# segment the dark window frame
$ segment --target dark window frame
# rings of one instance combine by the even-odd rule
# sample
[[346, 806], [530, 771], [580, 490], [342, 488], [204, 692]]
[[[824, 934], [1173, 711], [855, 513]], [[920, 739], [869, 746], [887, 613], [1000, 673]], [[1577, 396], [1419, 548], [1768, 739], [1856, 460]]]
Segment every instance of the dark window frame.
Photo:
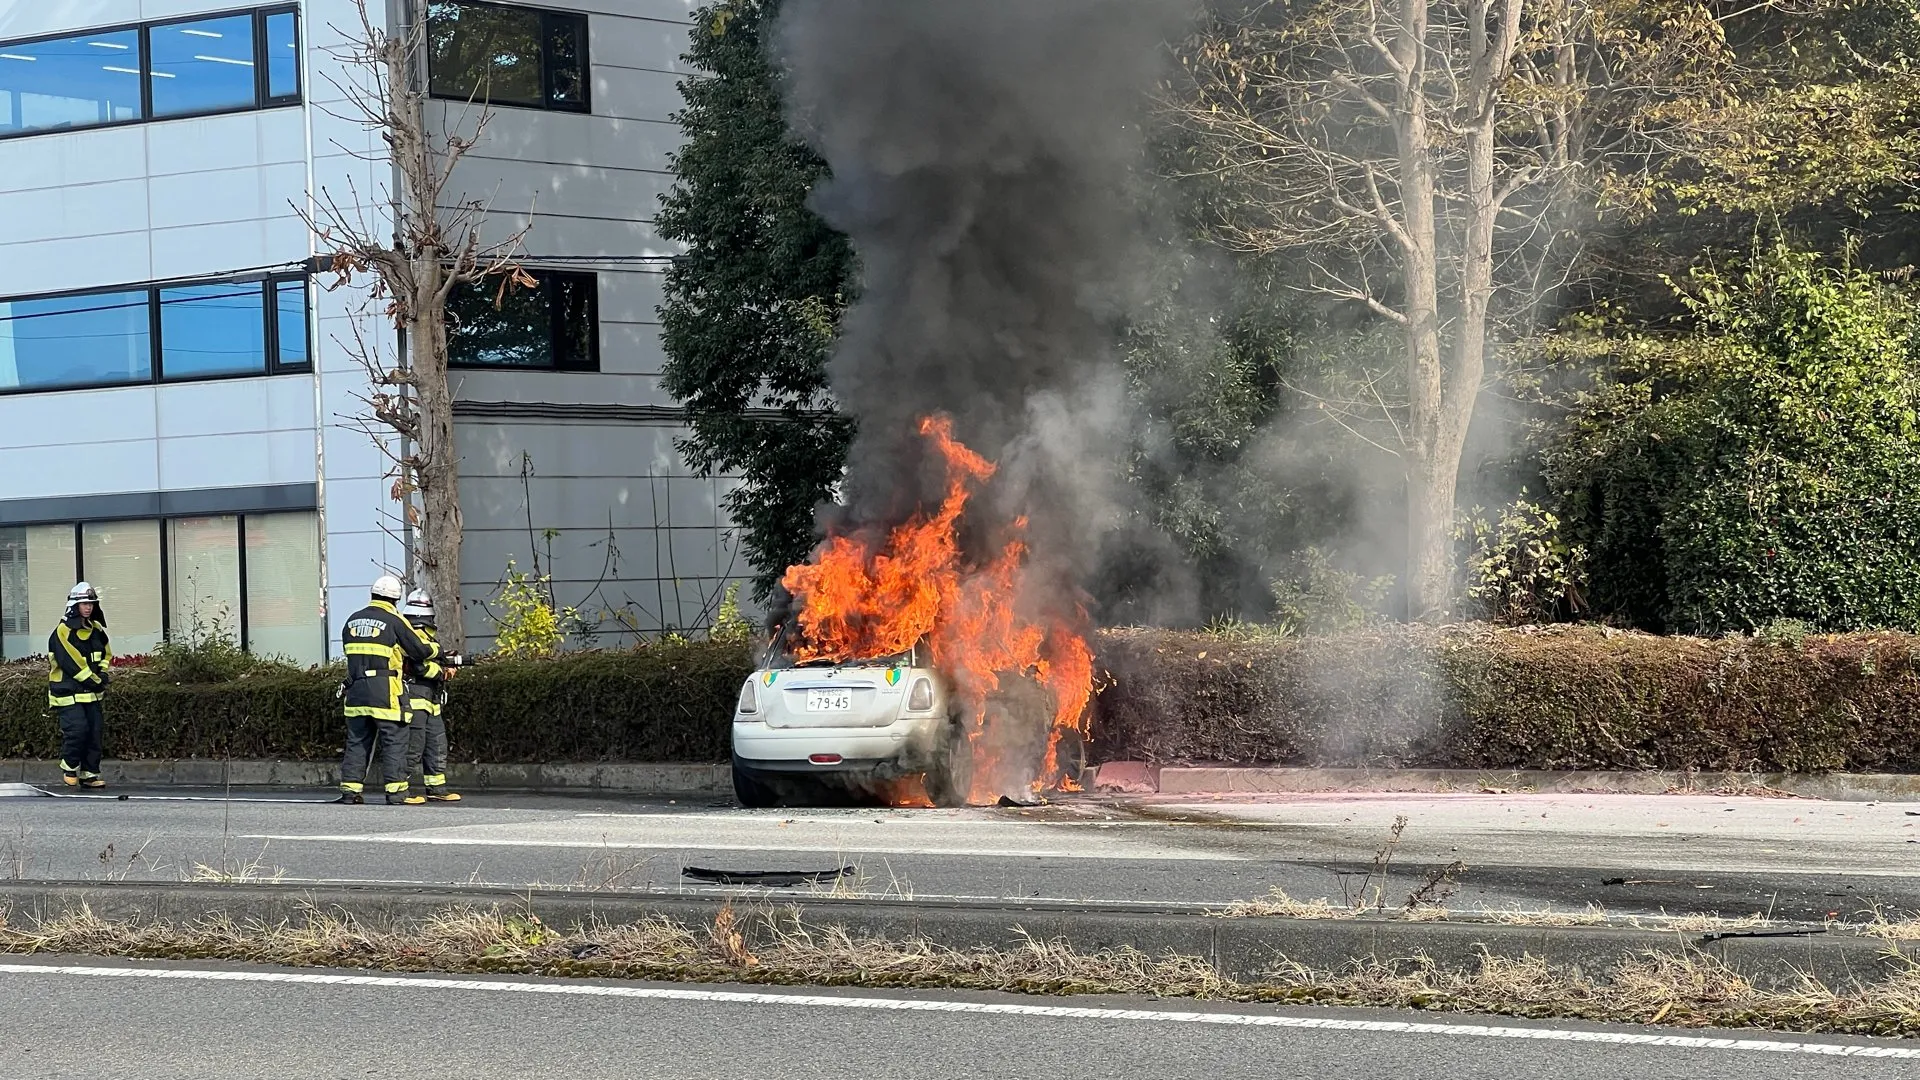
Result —
[[[456, 362], [449, 353], [448, 368], [465, 371], [479, 371], [578, 374], [597, 374], [601, 372], [600, 319], [598, 284], [600, 275], [593, 271], [535, 269], [526, 271], [538, 279], [548, 321], [548, 355], [552, 362], [541, 365], [498, 364], [479, 362]], [[560, 364], [562, 336], [561, 321], [557, 316], [557, 298], [548, 283], [556, 279], [570, 279], [587, 285], [589, 335], [587, 339], [587, 355], [575, 364]]]
[[[542, 103], [536, 105], [516, 102], [497, 102], [472, 94], [441, 93], [433, 90], [433, 76], [430, 56], [427, 63], [427, 81], [430, 99], [482, 103], [491, 108], [508, 108], [586, 114], [592, 113], [592, 62], [590, 52], [590, 12], [547, 8], [534, 5], [502, 3], [491, 0], [438, 0], [467, 7], [490, 8], [534, 12], [540, 16], [539, 39]], [[551, 43], [554, 26], [563, 20], [578, 23], [579, 58], [581, 95], [579, 102], [555, 102], [554, 97], [554, 82]], [[430, 12], [432, 0], [423, 0], [423, 12]]]
[[[256, 96], [263, 109], [301, 103], [305, 89], [303, 63], [305, 50], [299, 47], [303, 42], [299, 6], [290, 4], [284, 6], [259, 9], [254, 26], [257, 63], [256, 76]], [[291, 92], [277, 95], [272, 92], [270, 52], [273, 46], [268, 26], [270, 19], [280, 15], [289, 15], [294, 19], [296, 61], [293, 68], [294, 86]]]
[[[311, 373], [314, 368], [313, 352], [311, 276], [304, 273], [283, 273], [267, 276], [263, 290], [266, 309], [265, 320], [267, 361], [265, 374], [270, 375]], [[287, 362], [282, 351], [279, 297], [280, 286], [290, 283], [301, 284], [302, 316], [302, 328], [305, 339], [305, 360], [293, 363]]]
[[[0, 131], [0, 141], [192, 119], [260, 111], [302, 104], [305, 89], [301, 65], [296, 65], [296, 91], [293, 95], [270, 96], [262, 47], [267, 16], [293, 13], [298, 42], [304, 43], [304, 29], [297, 4], [282, 4], [265, 7], [246, 7], [181, 16], [138, 23], [83, 28], [39, 35], [29, 38], [0, 41], [0, 49], [102, 34], [136, 32], [140, 79], [140, 116], [80, 126], [34, 129], [12, 132]], [[254, 71], [255, 97], [254, 103], [154, 117], [153, 105], [150, 38], [152, 29], [251, 14], [256, 58]]]
[[[94, 287], [19, 296], [0, 296], [0, 305], [121, 293], [144, 293], [148, 316], [149, 370], [147, 378], [69, 383], [56, 386], [0, 387], [0, 397], [73, 391], [210, 382], [313, 373], [311, 286], [302, 292], [308, 337], [308, 359], [303, 363], [283, 364], [279, 352], [277, 286], [281, 282], [312, 279], [306, 272], [267, 274], [246, 274]], [[220, 284], [251, 284], [259, 286], [262, 298], [263, 366], [259, 371], [168, 377], [164, 371], [160, 292], [171, 289]]]

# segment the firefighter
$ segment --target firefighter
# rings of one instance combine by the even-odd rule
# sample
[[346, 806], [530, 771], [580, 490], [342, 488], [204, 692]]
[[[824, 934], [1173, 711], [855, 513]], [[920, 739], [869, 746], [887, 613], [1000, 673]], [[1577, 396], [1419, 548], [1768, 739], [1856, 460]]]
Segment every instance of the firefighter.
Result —
[[70, 589], [63, 618], [49, 637], [49, 704], [57, 716], [62, 736], [62, 779], [65, 786], [95, 789], [107, 786], [100, 773], [103, 753], [103, 702], [110, 679], [109, 668], [112, 656], [103, 612], [95, 588], [83, 580]]
[[403, 674], [409, 662], [417, 664], [423, 679], [441, 678], [438, 644], [422, 638], [395, 609], [404, 589], [398, 578], [385, 574], [372, 585], [370, 603], [347, 620], [341, 640], [348, 671], [342, 692], [348, 737], [342, 764], [340, 804], [363, 804], [364, 783], [372, 761], [378, 761], [387, 804], [407, 803], [407, 731]]
[[[446, 681], [456, 673], [460, 657], [442, 655], [442, 678], [430, 678], [424, 675], [424, 665], [409, 660], [405, 672], [409, 745], [406, 776], [410, 780], [417, 773], [421, 774], [425, 791], [424, 796], [409, 793], [405, 801], [411, 806], [429, 802], [458, 802], [462, 796], [447, 789], [448, 742], [443, 711], [446, 699]], [[407, 597], [399, 612], [424, 640], [438, 644], [432, 599], [424, 590], [413, 590]]]

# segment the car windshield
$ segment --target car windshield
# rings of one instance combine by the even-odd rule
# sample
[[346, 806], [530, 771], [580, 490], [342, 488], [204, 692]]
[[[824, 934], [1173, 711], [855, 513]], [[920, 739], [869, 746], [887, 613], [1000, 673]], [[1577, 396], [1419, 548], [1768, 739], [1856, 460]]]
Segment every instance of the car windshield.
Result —
[[885, 656], [838, 661], [829, 659], [821, 659], [798, 663], [790, 650], [795, 636], [789, 624], [783, 624], [776, 632], [768, 647], [764, 664], [765, 669], [815, 668], [842, 666], [876, 667], [917, 666], [916, 659], [919, 648]]

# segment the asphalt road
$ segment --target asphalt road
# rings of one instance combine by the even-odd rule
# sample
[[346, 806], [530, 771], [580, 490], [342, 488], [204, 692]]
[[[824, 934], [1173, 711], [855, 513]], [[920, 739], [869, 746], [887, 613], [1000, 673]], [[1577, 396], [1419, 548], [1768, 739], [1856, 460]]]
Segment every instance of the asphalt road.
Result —
[[944, 994], [882, 994], [503, 979], [463, 980], [221, 966], [166, 965], [37, 958], [0, 967], [0, 1075], [99, 1080], [242, 1080], [412, 1076], [585, 1080], [597, 1077], [674, 1080], [836, 1080], [991, 1077], [1007, 1080], [1146, 1077], [1227, 1079], [1293, 1076], [1594, 1080], [1657, 1076], [1663, 1080], [1905, 1080], [1920, 1067], [1920, 1049], [1908, 1044], [1770, 1034], [1554, 1025], [1505, 1020], [1348, 1010], [1281, 1010], [1210, 1003]]
[[686, 891], [707, 889], [682, 877], [684, 865], [740, 869], [824, 869], [853, 865], [858, 875], [840, 888], [882, 896], [1058, 900], [1161, 905], [1210, 904], [1258, 897], [1277, 887], [1298, 899], [1344, 900], [1356, 893], [1399, 816], [1407, 823], [1392, 854], [1387, 903], [1397, 903], [1435, 867], [1464, 862], [1453, 907], [1604, 907], [1613, 913], [1700, 912], [1814, 920], [1872, 909], [1920, 910], [1920, 804], [1870, 804], [1703, 796], [1461, 795], [1311, 795], [1216, 801], [1090, 798], [1030, 809], [907, 810], [883, 808], [744, 811], [727, 804], [515, 796], [478, 797], [457, 805], [344, 807], [326, 804], [324, 795], [235, 795], [171, 791], [115, 797], [0, 798], [0, 877], [69, 880], [183, 880], [220, 877], [297, 882], [392, 882]]

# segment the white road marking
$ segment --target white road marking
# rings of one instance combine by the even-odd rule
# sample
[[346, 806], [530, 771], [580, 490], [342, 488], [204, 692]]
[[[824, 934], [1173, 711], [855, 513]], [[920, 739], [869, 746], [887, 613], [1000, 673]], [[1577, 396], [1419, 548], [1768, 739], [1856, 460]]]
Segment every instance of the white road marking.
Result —
[[[898, 888], [877, 885], [862, 891], [849, 888], [836, 892], [834, 885], [756, 886], [703, 885], [692, 880], [675, 880], [672, 885], [614, 886], [591, 888], [563, 883], [500, 881], [472, 879], [451, 883], [454, 887], [495, 889], [525, 893], [529, 888], [565, 893], [588, 891], [600, 896], [646, 898], [711, 897], [749, 899], [806, 900], [824, 898], [887, 901], [895, 900], [985, 902], [1007, 905], [1032, 904], [1058, 904], [1112, 908], [1137, 907], [1157, 912], [1172, 910], [1204, 915], [1219, 911], [1220, 905], [1193, 901], [1119, 898], [1090, 900], [1085, 897], [1062, 897], [1037, 895], [949, 894], [920, 892], [904, 881]], [[273, 879], [272, 884], [330, 887], [347, 885], [440, 888], [449, 887], [449, 882], [390, 878], [316, 878], [284, 875]]]
[[738, 1005], [959, 1013], [1111, 1021], [1208, 1024], [1212, 1025], [1563, 1042], [1907, 1060], [1920, 1060], [1920, 1048], [1852, 1042], [1831, 1043], [1521, 1027], [1159, 1010], [1135, 1010], [962, 1001], [761, 993], [557, 982], [540, 983], [364, 975], [114, 967], [0, 964], [0, 974], [232, 982], [251, 982], [607, 997]]
[[769, 836], [767, 843], [748, 843], [602, 840], [559, 840], [524, 838], [415, 836], [388, 834], [247, 834], [240, 839], [285, 842], [310, 842], [417, 845], [459, 847], [522, 847], [550, 849], [700, 851], [761, 851], [825, 853], [834, 855], [875, 854], [963, 856], [1013, 858], [1095, 859], [1150, 858], [1156, 861], [1246, 861], [1242, 855], [1104, 851], [1088, 852], [1068, 849], [947, 847], [932, 845], [875, 845], [862, 842], [830, 843], [793, 843], [789, 838]]

